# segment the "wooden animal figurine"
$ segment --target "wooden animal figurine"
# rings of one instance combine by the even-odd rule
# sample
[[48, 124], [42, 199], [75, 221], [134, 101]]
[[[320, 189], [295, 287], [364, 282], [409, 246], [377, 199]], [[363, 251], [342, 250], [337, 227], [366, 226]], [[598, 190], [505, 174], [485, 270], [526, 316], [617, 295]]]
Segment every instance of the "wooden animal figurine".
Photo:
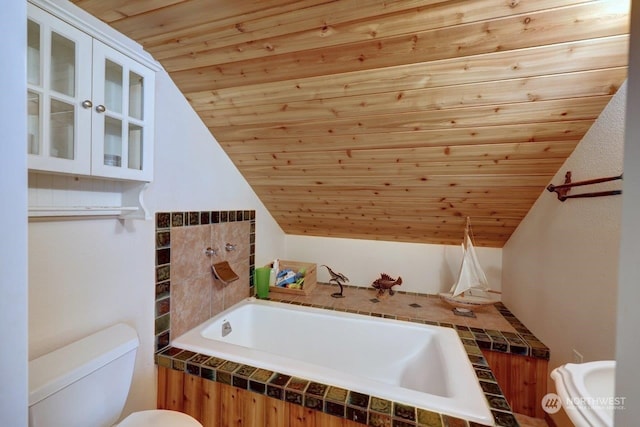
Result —
[[392, 287], [398, 285], [402, 285], [402, 278], [398, 277], [397, 279], [393, 279], [392, 277], [385, 273], [381, 273], [381, 278], [377, 279], [372, 283], [372, 287], [378, 290], [377, 296], [380, 296], [384, 294], [385, 290], [389, 290], [389, 295], [394, 295], [395, 292], [393, 291]]
[[343, 282], [349, 282], [349, 280], [346, 276], [341, 273], [335, 272], [329, 267], [325, 265], [320, 265], [327, 269], [331, 277], [329, 281], [330, 283], [333, 282], [337, 284], [340, 288], [340, 292], [332, 293], [331, 296], [335, 298], [344, 298], [343, 291]]

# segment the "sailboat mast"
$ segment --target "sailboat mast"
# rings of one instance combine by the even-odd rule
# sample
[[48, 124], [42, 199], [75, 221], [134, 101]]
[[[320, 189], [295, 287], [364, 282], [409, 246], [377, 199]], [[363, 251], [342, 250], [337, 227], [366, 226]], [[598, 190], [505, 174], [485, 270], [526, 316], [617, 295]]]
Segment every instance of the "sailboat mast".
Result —
[[463, 239], [464, 249], [467, 250], [468, 248], [468, 240], [470, 228], [470, 217], [466, 217], [466, 223], [464, 231], [464, 241]]

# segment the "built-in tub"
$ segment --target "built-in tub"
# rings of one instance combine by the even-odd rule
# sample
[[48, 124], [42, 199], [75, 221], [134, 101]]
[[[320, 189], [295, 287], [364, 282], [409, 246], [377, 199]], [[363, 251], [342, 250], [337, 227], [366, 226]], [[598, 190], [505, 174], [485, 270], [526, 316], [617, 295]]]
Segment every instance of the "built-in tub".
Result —
[[[493, 425], [493, 418], [463, 345], [453, 329], [287, 304], [249, 298], [235, 305], [174, 340], [172, 346], [359, 392], [484, 424]], [[223, 330], [228, 330], [229, 325], [232, 331], [223, 336]]]

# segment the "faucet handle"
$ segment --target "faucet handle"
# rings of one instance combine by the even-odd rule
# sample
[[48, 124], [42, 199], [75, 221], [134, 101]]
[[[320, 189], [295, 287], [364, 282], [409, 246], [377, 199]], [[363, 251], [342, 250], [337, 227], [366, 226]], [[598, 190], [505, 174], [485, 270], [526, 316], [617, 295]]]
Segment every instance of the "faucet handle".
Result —
[[212, 247], [207, 247], [204, 251], [205, 255], [209, 257], [211, 257], [217, 255], [218, 250], [216, 249], [210, 248]]

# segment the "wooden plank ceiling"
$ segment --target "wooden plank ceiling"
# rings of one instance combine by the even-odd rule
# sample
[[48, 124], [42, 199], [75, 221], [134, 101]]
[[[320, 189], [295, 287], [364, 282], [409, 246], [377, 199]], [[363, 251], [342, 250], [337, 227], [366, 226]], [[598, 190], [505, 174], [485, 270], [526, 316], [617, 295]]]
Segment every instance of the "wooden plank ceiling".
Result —
[[[159, 60], [286, 233], [293, 234], [457, 245], [462, 239], [464, 217], [471, 216], [476, 244], [501, 248], [626, 77], [630, 2], [626, 0], [593, 1], [567, 0], [258, 0], [73, 0], [79, 6], [135, 40]], [[586, 171], [574, 171], [574, 179], [595, 178]]]

